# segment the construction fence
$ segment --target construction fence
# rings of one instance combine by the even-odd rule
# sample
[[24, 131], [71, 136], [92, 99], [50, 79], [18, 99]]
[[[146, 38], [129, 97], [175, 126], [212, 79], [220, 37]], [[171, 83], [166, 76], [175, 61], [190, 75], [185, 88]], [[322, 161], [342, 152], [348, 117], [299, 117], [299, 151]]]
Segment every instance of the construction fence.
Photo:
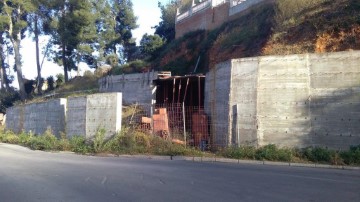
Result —
[[[168, 104], [136, 104], [123, 107], [123, 118], [122, 122], [124, 127], [131, 127], [150, 135], [156, 135], [176, 143], [198, 148], [202, 150], [209, 150], [221, 146], [226, 146], [227, 139], [220, 140], [219, 138], [225, 138], [228, 136], [215, 137], [211, 135], [211, 130], [222, 125], [225, 126], [221, 121], [217, 123], [211, 123], [210, 117], [205, 112], [203, 107], [193, 106], [186, 106], [182, 103], [172, 103]], [[227, 109], [223, 109], [225, 114]], [[213, 140], [217, 138], [217, 142]], [[215, 124], [216, 126], [211, 126]]]

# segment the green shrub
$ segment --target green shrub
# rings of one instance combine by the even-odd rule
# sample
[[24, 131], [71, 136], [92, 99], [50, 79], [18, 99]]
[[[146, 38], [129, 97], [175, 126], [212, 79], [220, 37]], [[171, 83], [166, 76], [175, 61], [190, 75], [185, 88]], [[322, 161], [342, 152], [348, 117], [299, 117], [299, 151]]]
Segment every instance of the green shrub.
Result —
[[230, 147], [225, 149], [220, 152], [221, 155], [228, 158], [241, 159], [255, 159], [256, 148], [255, 147], [247, 146], [241, 146], [239, 147]]
[[146, 134], [142, 132], [137, 131], [134, 133], [135, 139], [135, 143], [137, 147], [149, 148], [150, 146], [150, 139], [149, 135]]
[[340, 156], [346, 164], [351, 165], [360, 165], [360, 145], [356, 146], [354, 146], [350, 147], [350, 150], [346, 151], [340, 152]]
[[46, 150], [47, 146], [46, 141], [45, 143], [45, 139], [40, 136], [34, 136], [34, 138], [30, 139], [30, 141], [28, 143], [29, 148], [33, 150]]
[[148, 67], [149, 67], [149, 65], [146, 61], [140, 60], [135, 60], [120, 66], [116, 66], [111, 69], [111, 74], [116, 75], [125, 74], [136, 73], [140, 73]]
[[13, 89], [10, 89], [10, 91], [7, 91], [3, 89], [1, 90], [0, 91], [0, 113], [2, 113], [6, 112], [6, 109], [13, 106], [15, 102], [20, 100], [20, 96], [18, 92]]
[[86, 143], [86, 141], [85, 137], [81, 136], [74, 136], [69, 139], [70, 144], [71, 151], [78, 153], [84, 154], [93, 152], [93, 150], [91, 146]]
[[307, 9], [319, 7], [319, 5], [330, 0], [295, 0], [297, 1], [291, 0], [277, 0], [276, 3], [276, 18], [277, 22], [281, 25], [285, 24], [289, 24], [291, 25], [295, 23], [302, 11], [306, 10]]
[[105, 136], [106, 130], [103, 128], [99, 128], [96, 133], [95, 136], [93, 144], [94, 148], [95, 153], [104, 152], [105, 149], [104, 145], [105, 147]]
[[34, 136], [32, 133], [27, 133], [23, 131], [23, 133], [22, 131], [19, 135], [19, 144], [23, 145], [24, 146], [28, 146], [28, 145], [30, 141]]
[[255, 156], [257, 160], [277, 160], [277, 156], [276, 152], [277, 150], [276, 145], [272, 144], [271, 144], [260, 148], [256, 151]]
[[5, 139], [4, 137], [3, 142], [13, 144], [18, 144], [19, 142], [19, 136], [15, 134], [6, 134]]
[[63, 151], [70, 151], [71, 149], [70, 141], [67, 138], [65, 133], [61, 132], [60, 135], [61, 139], [60, 137], [60, 140], [58, 140], [58, 150]]
[[317, 147], [309, 147], [305, 149], [304, 150], [304, 157], [310, 161], [315, 162], [330, 162], [333, 154], [332, 154], [333, 152], [325, 148]]
[[283, 161], [288, 162], [292, 161], [293, 157], [292, 150], [285, 148], [279, 148], [277, 154], [278, 152], [277, 160], [279, 161]]
[[268, 145], [267, 145], [258, 149], [255, 154], [255, 158], [258, 160], [280, 161], [291, 161], [292, 159], [292, 154], [291, 150], [283, 148], [281, 149], [277, 148], [276, 145], [272, 144]]
[[170, 149], [172, 143], [163, 139], [162, 138], [157, 136], [152, 136], [150, 144], [151, 144], [151, 148], [150, 148], [152, 153], [160, 155], [164, 155], [167, 154]]
[[47, 129], [44, 133], [45, 134], [41, 135], [35, 136], [29, 139], [29, 147], [34, 150], [47, 150], [45, 151], [52, 150], [57, 150], [58, 148], [58, 140], [52, 133], [51, 129]]

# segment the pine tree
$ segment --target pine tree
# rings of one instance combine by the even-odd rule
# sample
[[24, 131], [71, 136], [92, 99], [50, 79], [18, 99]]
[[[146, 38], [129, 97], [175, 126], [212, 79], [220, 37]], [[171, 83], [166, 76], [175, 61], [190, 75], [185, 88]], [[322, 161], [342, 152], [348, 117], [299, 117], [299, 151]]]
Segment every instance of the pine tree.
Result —
[[23, 76], [22, 71], [22, 67], [20, 49], [20, 43], [22, 38], [24, 38], [24, 33], [28, 25], [26, 21], [26, 16], [35, 9], [31, 1], [32, 0], [8, 0], [4, 1], [1, 1], [0, 6], [0, 31], [6, 32], [6, 37], [11, 41], [13, 48], [15, 56], [15, 69], [17, 73], [17, 76], [19, 87], [20, 96], [22, 100], [25, 100], [27, 96], [25, 89]]
[[79, 62], [85, 62], [92, 66], [95, 61], [92, 57], [93, 47], [90, 45], [94, 43], [96, 37], [95, 20], [91, 2], [88, 0], [53, 0], [52, 5], [52, 20], [47, 31], [52, 37], [52, 44], [61, 48], [61, 51], [54, 51], [53, 59], [60, 64], [63, 65], [65, 82], [69, 81], [68, 72], [73, 69], [77, 71], [77, 66]]

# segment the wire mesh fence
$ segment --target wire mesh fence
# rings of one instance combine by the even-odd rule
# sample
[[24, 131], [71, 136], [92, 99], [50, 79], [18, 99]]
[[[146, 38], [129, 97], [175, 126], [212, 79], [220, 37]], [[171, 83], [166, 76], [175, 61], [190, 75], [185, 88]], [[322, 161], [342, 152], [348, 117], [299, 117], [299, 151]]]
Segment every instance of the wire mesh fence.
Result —
[[210, 133], [211, 130], [209, 117], [204, 111], [204, 107], [192, 106], [186, 106], [182, 103], [174, 103], [172, 104], [161, 104], [155, 105], [141, 104], [137, 104], [129, 106], [125, 106], [123, 109], [123, 125], [134, 128], [150, 135], [155, 135], [179, 144], [198, 148], [202, 150], [209, 150], [213, 145]]

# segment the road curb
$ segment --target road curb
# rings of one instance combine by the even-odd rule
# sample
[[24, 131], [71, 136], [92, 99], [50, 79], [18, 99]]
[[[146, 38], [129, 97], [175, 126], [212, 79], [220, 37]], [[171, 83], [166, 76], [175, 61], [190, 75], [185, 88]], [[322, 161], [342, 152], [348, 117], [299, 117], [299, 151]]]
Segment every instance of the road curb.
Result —
[[[315, 168], [347, 170], [360, 170], [360, 167], [353, 166], [339, 165], [334, 165], [307, 163], [284, 162], [268, 161], [249, 160], [231, 159], [227, 158], [207, 157], [200, 157], [178, 156], [168, 156], [146, 155], [123, 155], [105, 154], [104, 156], [100, 155], [100, 157], [119, 157], [130, 158], [143, 159], [164, 160], [185, 161], [200, 162], [204, 162], [217, 163], [215, 162], [224, 163], [241, 164], [264, 165], [279, 166], [300, 167]], [[18, 145], [3, 143], [0, 142], [0, 145], [4, 145], [8, 147], [13, 147], [20, 148], [31, 151], [40, 152], [46, 152], [41, 150], [30, 150], [29, 148]], [[76, 154], [75, 152], [67, 151], [58, 151], [56, 152], [52, 152], [50, 153], [67, 154]]]
[[202, 157], [174, 156], [166, 156], [146, 155], [119, 155], [119, 157], [131, 158], [142, 159], [163, 160], [184, 161], [199, 162], [220, 163], [243, 164], [259, 165], [282, 166], [295, 167], [318, 168], [330, 169], [349, 170], [360, 170], [360, 167], [351, 166], [331, 165], [322, 164], [306, 163], [283, 162], [271, 161], [246, 160], [236, 159], [223, 158], [211, 157]]
[[168, 159], [173, 160], [180, 160], [196, 162], [211, 162], [215, 163], [217, 162], [222, 163], [243, 164], [261, 165], [282, 166], [297, 167], [318, 168], [346, 170], [360, 170], [360, 167], [350, 166], [332, 165], [320, 164], [308, 163], [310, 164], [304, 163], [283, 162], [271, 161], [266, 161], [250, 160], [230, 159], [226, 158], [206, 157], [193, 157], [177, 156], [173, 156], [172, 158], [170, 155]]

